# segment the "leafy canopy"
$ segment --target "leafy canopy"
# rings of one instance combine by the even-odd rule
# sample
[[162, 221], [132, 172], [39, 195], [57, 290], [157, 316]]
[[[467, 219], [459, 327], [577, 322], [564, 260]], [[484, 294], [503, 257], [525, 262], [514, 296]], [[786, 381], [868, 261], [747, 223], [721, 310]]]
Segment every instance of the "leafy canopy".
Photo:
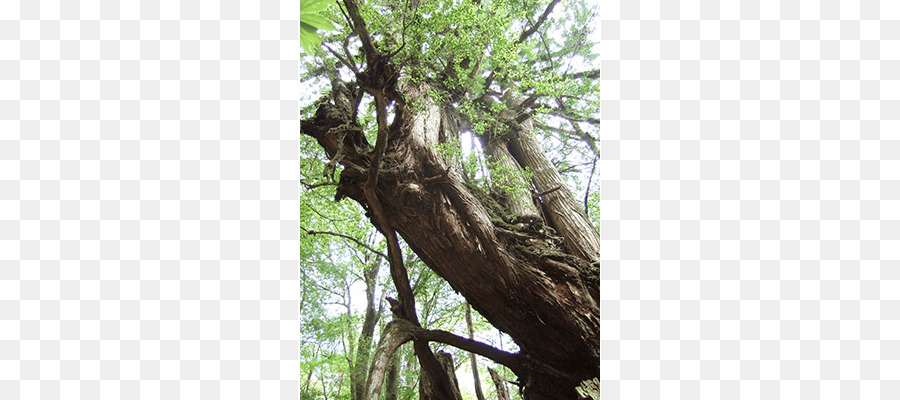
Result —
[[[596, 9], [582, 0], [366, 0], [357, 2], [360, 14], [375, 45], [381, 53], [392, 55], [391, 61], [401, 74], [401, 80], [428, 81], [433, 91], [428, 95], [439, 102], [453, 105], [467, 121], [465, 129], [477, 135], [501, 135], [508, 129], [501, 121], [512, 112], [531, 115], [535, 124], [535, 133], [544, 136], [542, 143], [560, 170], [570, 176], [579, 175], [573, 182], [578, 190], [585, 189], [583, 174], [588, 174], [599, 151], [596, 143], [599, 129], [598, 67], [591, 37]], [[321, 0], [310, 0], [307, 7], [318, 11], [322, 20], [342, 21], [338, 30], [321, 31], [323, 43], [303, 58], [303, 71], [310, 88], [327, 89], [334, 78], [353, 85], [357, 72], [365, 69], [364, 52], [342, 0], [333, 1], [329, 7]], [[374, 132], [374, 111], [366, 95], [358, 107], [360, 121], [368, 133]], [[522, 107], [512, 111], [501, 94], [506, 90], [514, 92]], [[483, 170], [491, 168], [487, 160], [463, 158], [481, 165]], [[303, 113], [306, 117], [316, 108], [308, 101]]]

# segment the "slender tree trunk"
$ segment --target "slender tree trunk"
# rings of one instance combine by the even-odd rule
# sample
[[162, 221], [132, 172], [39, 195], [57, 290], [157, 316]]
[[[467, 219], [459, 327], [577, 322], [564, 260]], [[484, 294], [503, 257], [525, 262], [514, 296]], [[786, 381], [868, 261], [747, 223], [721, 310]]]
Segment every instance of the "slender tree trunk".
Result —
[[401, 366], [401, 358], [399, 353], [395, 353], [390, 362], [384, 384], [385, 400], [398, 400], [400, 370]]
[[494, 384], [497, 395], [498, 400], [510, 400], [505, 383], [496, 371], [490, 368], [487, 368]]
[[[518, 124], [510, 135], [509, 147], [518, 164], [532, 172], [534, 187], [541, 196], [542, 203], [547, 210], [547, 221], [563, 236], [567, 250], [585, 260], [595, 262], [600, 260], [600, 237], [557, 170], [546, 156], [533, 136], [533, 123], [530, 118]], [[510, 91], [506, 91], [503, 96], [508, 107], [515, 110], [521, 102]]]
[[[453, 394], [453, 399], [462, 399], [459, 389], [452, 357], [449, 353], [441, 351], [434, 354], [438, 360], [451, 381], [451, 385], [454, 389]], [[433, 392], [429, 392], [421, 383], [428, 381], [425, 379], [420, 379], [420, 399], [449, 400], [449, 399], [434, 397]]]
[[[470, 352], [469, 354], [470, 362], [473, 374], [473, 380], [474, 388], [477, 400], [485, 400], [485, 398], [481, 386], [477, 362], [477, 358], [475, 354]], [[466, 313], [465, 315], [468, 333], [470, 339], [474, 340], [474, 330], [471, 313], [471, 306], [466, 302]]]
[[366, 379], [370, 352], [373, 345], [372, 341], [376, 325], [380, 316], [380, 312], [376, 308], [375, 293], [377, 282], [377, 277], [381, 261], [380, 259], [376, 258], [365, 269], [363, 273], [366, 287], [366, 309], [363, 323], [357, 345], [356, 354], [351, 373], [351, 393], [353, 400], [363, 400], [364, 398]]
[[[526, 189], [531, 186], [525, 179], [518, 164], [508, 149], [508, 138], [504, 136], [500, 137], [491, 137], [487, 135], [479, 135], [478, 137], [487, 156], [488, 161], [491, 166], [492, 188], [498, 195], [501, 204], [509, 209], [508, 222], [516, 222], [522, 219], [528, 219], [539, 218], [540, 212], [534, 203], [531, 195], [531, 191]], [[518, 188], [520, 190], [504, 191], [503, 186]]]

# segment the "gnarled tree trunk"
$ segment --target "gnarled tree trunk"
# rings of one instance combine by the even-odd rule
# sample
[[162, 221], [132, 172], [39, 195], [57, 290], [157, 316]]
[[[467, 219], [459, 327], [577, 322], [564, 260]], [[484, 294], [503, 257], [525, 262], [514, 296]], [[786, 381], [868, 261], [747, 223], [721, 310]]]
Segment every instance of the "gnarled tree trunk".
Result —
[[[389, 130], [382, 163], [375, 163], [374, 151], [349, 113], [333, 101], [322, 103], [313, 118], [302, 121], [302, 133], [313, 136], [331, 157], [344, 165], [336, 198], [350, 197], [371, 212], [372, 206], [364, 188], [373, 164], [379, 168], [375, 192], [390, 229], [396, 230], [426, 264], [460, 293], [492, 324], [511, 336], [521, 348], [515, 368], [527, 399], [576, 399], [575, 387], [582, 381], [597, 376], [600, 357], [598, 334], [601, 322], [595, 299], [599, 240], [596, 232], [555, 170], [535, 142], [529, 129], [514, 125], [506, 135], [509, 142], [507, 149], [519, 167], [529, 167], [534, 174], [533, 183], [546, 218], [538, 218], [526, 224], [510, 224], [508, 210], [496, 210], [484, 205], [490, 201], [483, 192], [469, 186], [459, 172], [440, 156], [436, 146], [458, 135], [455, 114], [429, 97], [427, 84], [409, 84], [399, 88], [395, 104], [395, 119]], [[384, 230], [383, 224], [373, 217], [373, 224]]]
[[[493, 125], [478, 135], [490, 160], [506, 170], [531, 170], [531, 183], [513, 175], [514, 185], [530, 186], [532, 193], [498, 191], [498, 185], [486, 191], [470, 185], [457, 167], [443, 158], [439, 149], [460, 135], [460, 127], [467, 125], [452, 104], [466, 98], [467, 92], [456, 83], [441, 88], [442, 82], [459, 81], [452, 71], [482, 60], [463, 55], [453, 62], [454, 53], [423, 62], [446, 66], [444, 77], [417, 76], [413, 79], [401, 79], [402, 66], [394, 66], [392, 58], [407, 46], [407, 33], [413, 36], [416, 29], [406, 30], [425, 19], [410, 2], [394, 36], [402, 42], [393, 51], [385, 25], [382, 35], [370, 35], [356, 0], [342, 0], [341, 12], [358, 41], [365, 66], [360, 69], [345, 40], [343, 57], [330, 48], [330, 53], [356, 76], [349, 88], [333, 75], [331, 96], [321, 100], [313, 116], [301, 122], [301, 133], [314, 137], [330, 158], [329, 165], [342, 164], [336, 199], [348, 197], [359, 203], [387, 240], [391, 274], [398, 292], [394, 321], [389, 323], [373, 356], [365, 391], [365, 399], [377, 400], [391, 355], [401, 344], [411, 340], [427, 383], [425, 398], [452, 399], [460, 397], [450, 376], [434, 355], [427, 342], [440, 341], [486, 357], [510, 368], [518, 377], [526, 399], [577, 399], [577, 385], [598, 375], [600, 355], [598, 332], [600, 327], [596, 264], [599, 260], [599, 236], [550, 161], [537, 145], [527, 111], [512, 87], [515, 83], [501, 77], [506, 66], [499, 61], [483, 83], [484, 91], [499, 86], [505, 89], [500, 107], [484, 107], [491, 95], [484, 93], [471, 103], [481, 103], [481, 112], [496, 112]], [[420, 326], [402, 257], [398, 233], [427, 266], [444, 279], [493, 325], [510, 335], [521, 351], [513, 355], [447, 332], [425, 330]], [[360, 97], [366, 94], [372, 97], [377, 125], [377, 143], [370, 145], [356, 117]], [[513, 45], [521, 44], [540, 29], [559, 0], [551, 0], [539, 17], [523, 31]], [[479, 75], [477, 66], [468, 74], [470, 80]], [[442, 91], [446, 96], [429, 96], [432, 91]], [[465, 7], [479, 8], [479, 1]], [[389, 106], [394, 116], [389, 123]]]

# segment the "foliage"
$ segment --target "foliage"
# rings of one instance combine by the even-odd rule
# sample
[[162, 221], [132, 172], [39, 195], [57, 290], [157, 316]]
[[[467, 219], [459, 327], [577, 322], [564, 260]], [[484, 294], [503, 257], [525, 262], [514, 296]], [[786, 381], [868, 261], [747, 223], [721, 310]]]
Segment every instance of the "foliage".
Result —
[[[472, 150], [463, 152], [462, 137], [435, 146], [439, 154], [459, 167], [474, 185], [515, 193], [530, 191], [516, 176], [531, 181], [530, 171], [506, 168], [487, 160], [474, 136], [490, 137], [507, 133], [506, 121], [517, 116], [501, 93], [511, 88], [533, 103], [526, 111], [535, 121], [535, 132], [573, 188], [590, 192], [585, 176], [596, 154], [595, 140], [599, 125], [592, 118], [599, 110], [592, 50], [588, 37], [594, 10], [580, 0], [558, 3], [545, 21], [541, 21], [550, 0], [369, 0], [357, 4], [378, 49], [394, 55], [393, 63], [402, 68], [403, 81], [432, 83], [437, 89], [427, 94], [436, 104], [453, 106], [465, 120]], [[343, 235], [301, 234], [300, 252], [303, 263], [301, 318], [301, 376], [305, 380], [300, 398], [350, 398], [350, 372], [357, 353], [365, 306], [364, 271], [385, 247], [382, 237], [369, 223], [363, 209], [349, 200], [333, 201], [340, 165], [332, 164], [314, 140], [304, 135], [300, 140], [300, 180], [306, 188], [301, 195], [301, 227], [307, 232], [329, 232]], [[355, 70], [364, 68], [360, 40], [345, 17], [342, 3], [326, 0], [301, 0], [300, 39], [307, 54], [302, 59], [301, 70], [308, 83], [304, 95], [319, 92], [331, 79], [356, 80]], [[465, 333], [464, 299], [403, 246], [423, 327]], [[403, 347], [401, 358], [400, 398], [417, 398], [418, 370], [409, 345]], [[475, 314], [475, 336], [479, 340], [508, 350], [516, 345]], [[375, 142], [375, 109], [370, 99], [363, 98], [358, 108], [359, 120], [371, 144]], [[386, 267], [377, 276], [376, 308], [382, 305], [384, 296], [397, 297]], [[489, 397], [493, 390], [486, 368], [496, 369], [507, 379], [515, 379], [509, 370], [479, 358], [480, 376]], [[433, 346], [452, 352], [458, 364], [467, 365], [467, 353], [443, 346]], [[307, 100], [300, 115], [306, 117], [315, 113], [316, 103]], [[381, 309], [381, 326], [392, 318], [387, 306]], [[588, 197], [592, 211], [600, 199], [594, 191]], [[471, 380], [471, 374], [459, 373], [460, 381]], [[423, 104], [412, 101], [407, 106], [415, 109]], [[371, 345], [379, 340], [380, 327]]]
[[300, 7], [300, 45], [308, 52], [313, 52], [315, 48], [319, 45], [321, 38], [319, 37], [318, 30], [330, 30], [334, 29], [334, 24], [328, 19], [319, 14], [326, 9], [331, 2], [328, 0], [301, 0]]

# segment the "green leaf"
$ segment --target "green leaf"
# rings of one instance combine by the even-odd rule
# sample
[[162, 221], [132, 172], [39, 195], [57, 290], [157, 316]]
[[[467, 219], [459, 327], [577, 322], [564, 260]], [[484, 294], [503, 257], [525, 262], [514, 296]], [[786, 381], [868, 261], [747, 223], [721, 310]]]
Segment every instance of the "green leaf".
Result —
[[326, 18], [316, 14], [300, 14], [300, 20], [301, 24], [306, 24], [316, 29], [327, 30], [334, 30], [334, 25], [331, 21]]
[[302, 0], [300, 6], [301, 18], [302, 14], [309, 13], [317, 13], [322, 11], [332, 2], [329, 0]]
[[319, 36], [316, 32], [316, 29], [302, 22], [301, 21], [300, 28], [300, 37], [299, 37], [301, 46], [308, 52], [313, 52], [318, 46], [321, 40]]

